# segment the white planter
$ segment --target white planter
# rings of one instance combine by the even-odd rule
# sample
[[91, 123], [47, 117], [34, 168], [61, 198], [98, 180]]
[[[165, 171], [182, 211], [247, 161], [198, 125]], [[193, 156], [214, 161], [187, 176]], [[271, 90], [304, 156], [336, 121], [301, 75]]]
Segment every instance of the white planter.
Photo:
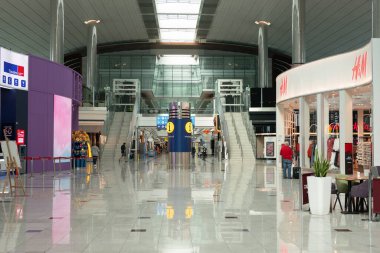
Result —
[[331, 197], [331, 187], [332, 181], [331, 177], [322, 177], [308, 176], [307, 179], [309, 202], [311, 214], [322, 215], [329, 214], [330, 209]]

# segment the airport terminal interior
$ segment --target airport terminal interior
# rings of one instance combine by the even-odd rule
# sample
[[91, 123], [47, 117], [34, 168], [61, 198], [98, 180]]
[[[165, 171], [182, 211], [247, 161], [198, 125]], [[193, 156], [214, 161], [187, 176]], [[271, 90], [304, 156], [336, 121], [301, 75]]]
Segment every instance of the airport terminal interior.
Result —
[[247, 252], [268, 253], [339, 253], [380, 252], [380, 121], [380, 65], [380, 0], [342, 0], [338, 1], [296, 0], [15, 0], [0, 2], [0, 253], [152, 253], [243, 253]]

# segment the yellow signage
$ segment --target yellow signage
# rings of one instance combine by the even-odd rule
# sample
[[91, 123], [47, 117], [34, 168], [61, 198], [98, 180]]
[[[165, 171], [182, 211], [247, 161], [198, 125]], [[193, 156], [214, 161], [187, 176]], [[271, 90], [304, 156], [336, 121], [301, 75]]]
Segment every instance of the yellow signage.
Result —
[[168, 122], [166, 126], [166, 129], [168, 133], [173, 133], [174, 129], [174, 123], [172, 122]]
[[174, 215], [175, 212], [173, 207], [169, 205], [168, 207], [167, 205], [166, 213], [167, 219], [173, 219]]
[[185, 126], [185, 129], [187, 133], [192, 133], [193, 127], [192, 122], [187, 122]]

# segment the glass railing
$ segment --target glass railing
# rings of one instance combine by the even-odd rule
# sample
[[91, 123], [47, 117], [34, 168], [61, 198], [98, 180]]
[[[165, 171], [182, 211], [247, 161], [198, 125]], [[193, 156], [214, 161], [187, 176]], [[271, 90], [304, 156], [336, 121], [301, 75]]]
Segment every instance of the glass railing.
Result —
[[215, 105], [216, 113], [218, 113], [221, 124], [222, 135], [226, 144], [226, 149], [227, 149], [226, 153], [228, 154], [230, 150], [230, 140], [228, 127], [225, 118], [224, 109], [222, 103], [222, 99], [219, 94], [218, 92], [215, 97]]
[[142, 112], [140, 111], [141, 95], [140, 86], [138, 86], [137, 89], [135, 102], [132, 114], [129, 130], [127, 138], [127, 145], [126, 150], [128, 151], [127, 156], [127, 160], [128, 158], [129, 160], [132, 149], [132, 144], [135, 139], [135, 145], [133, 150], [134, 150], [136, 154], [137, 146], [137, 131], [136, 127], [138, 119], [138, 115]]

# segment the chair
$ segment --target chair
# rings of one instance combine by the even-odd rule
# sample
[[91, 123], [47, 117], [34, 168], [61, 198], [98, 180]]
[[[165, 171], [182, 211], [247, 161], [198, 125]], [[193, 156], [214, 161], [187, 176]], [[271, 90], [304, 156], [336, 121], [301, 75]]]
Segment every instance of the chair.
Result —
[[[342, 211], [343, 209], [340, 198], [340, 194], [343, 193], [345, 194], [345, 206], [346, 206], [348, 194], [348, 183], [346, 180], [342, 180], [336, 179], [336, 183], [333, 186], [331, 192], [331, 194], [335, 194], [336, 195], [336, 199], [333, 206], [333, 211], [335, 208], [338, 201], [341, 209]], [[345, 175], [336, 175], [340, 177], [345, 177]]]
[[363, 199], [368, 209], [368, 205], [365, 199], [369, 197], [369, 181], [367, 180], [357, 185], [354, 185], [351, 190], [350, 197], [353, 198], [358, 198], [361, 200], [356, 202], [356, 210], [358, 210], [359, 205], [359, 201], [360, 203]]

